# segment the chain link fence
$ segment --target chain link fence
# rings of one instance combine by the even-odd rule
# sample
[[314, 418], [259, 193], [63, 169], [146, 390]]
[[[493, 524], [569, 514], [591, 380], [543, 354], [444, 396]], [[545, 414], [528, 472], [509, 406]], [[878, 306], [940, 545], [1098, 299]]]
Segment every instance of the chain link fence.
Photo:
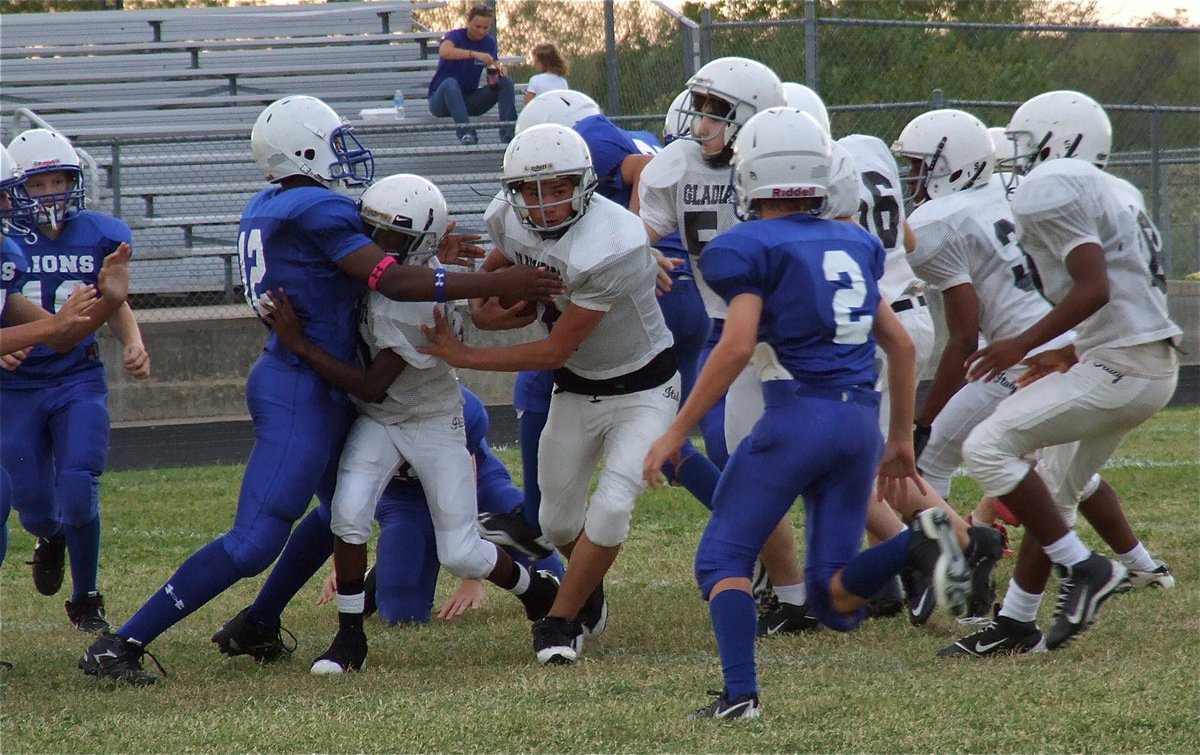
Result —
[[[912, 117], [935, 107], [960, 107], [991, 125], [1004, 125], [1021, 100], [1056, 87], [1081, 89], [1104, 103], [1114, 124], [1115, 142], [1110, 169], [1140, 188], [1164, 238], [1164, 267], [1175, 279], [1200, 269], [1200, 114], [1195, 95], [1200, 88], [1200, 29], [1167, 26], [1138, 29], [1069, 26], [1050, 16], [1037, 25], [910, 21], [846, 17], [852, 12], [871, 13], [888, 6], [872, 3], [723, 3], [695, 8], [691, 19], [659, 1], [581, 2], [562, 0], [500, 0], [496, 3], [498, 35], [502, 56], [525, 56], [538, 41], [553, 41], [569, 61], [571, 87], [590, 93], [623, 128], [660, 132], [665, 109], [693, 71], [713, 57], [742, 54], [768, 64], [785, 80], [814, 83], [830, 107], [834, 136], [867, 132], [890, 143]], [[248, 129], [226, 136], [78, 140], [98, 166], [92, 206], [124, 218], [134, 229], [136, 247], [134, 305], [140, 309], [241, 304], [241, 282], [236, 259], [236, 221], [246, 200], [262, 185], [249, 151]], [[485, 152], [456, 151], [422, 138], [422, 130], [448, 131], [451, 125], [400, 124], [356, 126], [365, 143], [377, 151], [378, 175], [407, 170], [429, 176], [441, 185], [463, 229], [483, 230], [478, 216], [496, 187], [503, 147], [497, 143]], [[470, 1], [453, 0], [444, 7], [418, 13], [419, 26], [432, 30], [461, 27]], [[766, 14], [757, 19], [725, 18], [718, 11], [731, 6]], [[528, 64], [509, 67], [519, 85], [536, 72]], [[163, 311], [159, 317], [192, 317]]]

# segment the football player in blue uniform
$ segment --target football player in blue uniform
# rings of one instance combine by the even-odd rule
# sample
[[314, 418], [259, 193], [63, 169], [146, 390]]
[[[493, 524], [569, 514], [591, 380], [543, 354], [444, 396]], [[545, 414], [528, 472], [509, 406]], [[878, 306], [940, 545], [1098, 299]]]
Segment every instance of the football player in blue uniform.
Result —
[[[238, 236], [239, 261], [248, 302], [262, 315], [261, 299], [268, 290], [287, 289], [301, 303], [297, 309], [307, 338], [346, 362], [353, 358], [358, 300], [367, 286], [397, 300], [448, 300], [478, 295], [537, 300], [556, 294], [561, 285], [556, 275], [545, 271], [491, 275], [451, 274], [427, 268], [401, 266], [365, 233], [355, 202], [342, 192], [372, 180], [374, 160], [345, 123], [327, 104], [309, 96], [288, 96], [271, 104], [259, 115], [251, 134], [251, 147], [258, 167], [270, 185], [254, 196], [244, 210]], [[314, 493], [322, 506], [329, 506], [341, 446], [354, 414], [348, 399], [272, 337], [247, 378], [247, 399], [255, 429], [255, 443], [247, 463], [232, 529], [191, 555], [159, 590], [117, 632], [106, 632], [88, 648], [79, 664], [86, 674], [104, 676], [141, 686], [157, 682], [140, 664], [148, 643], [240, 579], [260, 573], [280, 554], [294, 522], [304, 514]], [[458, 245], [466, 240], [449, 235], [443, 243]]]
[[[96, 632], [108, 629], [103, 598], [97, 588], [100, 542], [99, 480], [106, 464], [110, 428], [106, 374], [93, 331], [106, 321], [122, 345], [125, 369], [138, 380], [150, 376], [150, 363], [133, 312], [123, 299], [100, 300], [90, 311], [92, 321], [80, 332], [88, 334], [63, 354], [46, 345], [8, 355], [0, 379], [5, 401], [0, 402], [0, 437], [4, 465], [14, 485], [14, 505], [26, 530], [38, 537], [32, 563], [35, 588], [44, 595], [55, 595], [63, 583], [65, 553], [69, 553], [73, 592], [65, 605], [68, 618], [81, 631]], [[36, 202], [37, 232], [23, 237], [21, 242], [29, 267], [16, 283], [22, 295], [51, 313], [58, 310], [78, 285], [96, 285], [104, 258], [131, 242], [131, 230], [121, 220], [84, 208], [85, 185], [80, 160], [68, 139], [49, 129], [33, 129], [20, 133], [8, 147], [12, 158], [25, 171], [27, 192]]]
[[[729, 306], [721, 338], [706, 362], [691, 396], [668, 431], [650, 447], [642, 471], [647, 482], [661, 484], [661, 463], [676, 453], [692, 428], [753, 358], [759, 367], [766, 410], [730, 458], [716, 491], [712, 516], [696, 552], [696, 578], [709, 607], [726, 680], [719, 698], [693, 714], [698, 718], [752, 718], [761, 715], [754, 659], [756, 617], [750, 579], [754, 561], [765, 540], [799, 495], [806, 507], [806, 578], [810, 611], [824, 624], [844, 632], [864, 619], [868, 599], [920, 551], [936, 551], [941, 598], [961, 607], [970, 588], [968, 568], [945, 513], [937, 508], [920, 513], [913, 528], [859, 553], [874, 476], [886, 494], [903, 500], [908, 479], [917, 480], [911, 433], [915, 384], [915, 359], [912, 341], [878, 291], [885, 255], [881, 242], [859, 227], [819, 218], [831, 167], [831, 139], [810, 115], [786, 107], [763, 110], [744, 125], [731, 158], [739, 213], [750, 219], [710, 241], [698, 263], [705, 279]], [[888, 354], [893, 400], [887, 445], [878, 430], [879, 393], [874, 390], [876, 338]]]
[[[575, 90], [553, 90], [539, 95], [526, 105], [517, 120], [516, 133], [538, 124], [550, 123], [572, 128], [587, 144], [597, 176], [597, 193], [636, 213], [638, 180], [643, 168], [661, 148], [658, 138], [646, 131], [625, 131], [607, 118], [593, 98]], [[553, 381], [551, 371], [523, 371], [515, 379], [513, 403], [520, 419], [520, 448], [522, 456], [524, 495], [520, 518], [507, 514], [481, 514], [480, 525], [485, 536], [499, 543], [522, 548], [534, 556], [546, 552], [538, 523], [541, 493], [537, 485], [537, 460], [540, 438], [548, 417]], [[681, 378], [682, 395], [685, 399], [695, 379], [700, 352], [708, 337], [711, 322], [703, 306], [682, 242], [677, 232], [666, 236], [653, 246], [659, 254], [673, 261], [663, 266], [671, 284], [660, 286], [659, 304], [675, 340], [675, 350]], [[680, 465], [668, 467], [667, 478], [686, 487], [707, 509], [720, 471], [689, 442], [682, 453]]]

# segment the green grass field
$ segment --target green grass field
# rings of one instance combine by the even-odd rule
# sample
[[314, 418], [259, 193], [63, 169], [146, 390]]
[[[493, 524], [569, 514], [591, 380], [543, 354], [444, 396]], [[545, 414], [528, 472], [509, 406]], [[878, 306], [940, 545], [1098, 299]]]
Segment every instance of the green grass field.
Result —
[[[371, 653], [367, 672], [339, 678], [312, 677], [307, 666], [331, 639], [337, 621], [332, 606], [315, 607], [316, 579], [291, 604], [283, 619], [300, 641], [295, 657], [270, 667], [218, 655], [208, 636], [252, 599], [263, 578], [244, 580], [150, 645], [171, 675], [155, 688], [127, 689], [82, 676], [75, 664], [90, 639], [69, 626], [62, 607], [68, 589], [51, 599], [34, 592], [26, 564], [34, 541], [13, 521], [8, 557], [0, 574], [1, 656], [16, 667], [0, 674], [0, 752], [393, 752], [397, 751], [684, 752], [876, 751], [881, 752], [1200, 752], [1200, 433], [1200, 409], [1166, 410], [1127, 439], [1105, 474], [1122, 495], [1129, 518], [1149, 548], [1173, 567], [1177, 588], [1120, 595], [1105, 605], [1098, 624], [1065, 649], [1049, 654], [978, 661], [947, 661], [934, 654], [965, 631], [943, 614], [918, 630], [901, 617], [869, 622], [852, 634], [827, 632], [760, 642], [758, 657], [765, 718], [751, 722], [693, 722], [686, 715], [708, 700], [704, 690], [720, 687], [720, 670], [707, 616], [692, 579], [692, 557], [705, 517], [701, 507], [677, 489], [648, 493], [639, 501], [632, 536], [607, 583], [612, 615], [608, 632], [585, 649], [585, 659], [573, 667], [540, 668], [533, 659], [528, 625], [515, 599], [490, 587], [483, 608], [458, 621], [396, 630], [368, 620]], [[188, 554], [224, 530], [232, 520], [241, 468], [229, 466], [107, 474], [105, 478], [101, 584], [114, 625], [127, 618]], [[973, 506], [978, 488], [962, 477], [955, 481], [954, 502], [962, 512]], [[1042, 605], [1042, 627], [1048, 629], [1053, 593]], [[997, 569], [1003, 581], [1012, 569], [1011, 557]], [[454, 579], [445, 577], [438, 598], [448, 595]], [[518, 466], [515, 452], [501, 454], [512, 467]], [[1093, 544], [1095, 534], [1084, 524], [1080, 533]]]

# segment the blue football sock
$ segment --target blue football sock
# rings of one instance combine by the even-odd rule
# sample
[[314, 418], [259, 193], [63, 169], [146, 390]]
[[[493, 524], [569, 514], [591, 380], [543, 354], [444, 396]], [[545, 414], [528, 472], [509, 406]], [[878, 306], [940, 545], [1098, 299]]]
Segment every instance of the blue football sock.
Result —
[[100, 521], [98, 516], [90, 522], [81, 526], [63, 525], [63, 532], [65, 536], [72, 581], [72, 601], [78, 601], [97, 588], [97, 580], [100, 543]]
[[756, 606], [751, 594], [735, 589], [728, 589], [719, 593], [710, 600], [709, 606], [712, 624], [722, 664], [725, 687], [728, 699], [733, 700], [741, 696], [758, 693], [755, 664]]
[[220, 537], [204, 546], [185, 561], [167, 583], [150, 597], [130, 620], [116, 631], [120, 636], [137, 641], [144, 645], [148, 644], [172, 626], [205, 604], [240, 579], [237, 568], [224, 548], [224, 538]]
[[711, 511], [713, 495], [720, 477], [720, 469], [706, 456], [698, 451], [688, 439], [681, 451], [681, 461], [678, 467], [669, 472], [666, 471], [669, 464], [664, 467], [664, 473], [670, 478], [674, 478], [706, 508]]
[[523, 474], [523, 490], [522, 513], [527, 523], [540, 532], [539, 514], [541, 497], [537, 479], [537, 460], [540, 436], [548, 419], [548, 412], [540, 412], [525, 410], [520, 417], [520, 446]]
[[907, 561], [909, 544], [913, 533], [910, 529], [906, 529], [893, 537], [859, 553], [842, 571], [841, 580], [843, 587], [855, 595], [868, 599], [881, 589], [897, 574], [903, 569]]
[[334, 537], [329, 527], [328, 510], [319, 506], [312, 509], [293, 530], [280, 556], [247, 614], [249, 617], [269, 628], [278, 627], [281, 616], [288, 603], [331, 556], [333, 551]]

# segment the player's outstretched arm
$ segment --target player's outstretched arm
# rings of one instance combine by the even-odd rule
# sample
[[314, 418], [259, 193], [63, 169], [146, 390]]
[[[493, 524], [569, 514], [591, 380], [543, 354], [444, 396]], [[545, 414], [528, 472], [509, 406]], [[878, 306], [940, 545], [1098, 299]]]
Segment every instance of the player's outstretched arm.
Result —
[[445, 316], [435, 310], [435, 322], [433, 327], [423, 325], [422, 330], [430, 344], [416, 347], [419, 352], [439, 357], [452, 366], [478, 370], [504, 371], [545, 370], [561, 367], [600, 322], [605, 313], [570, 304], [557, 321], [549, 335], [545, 339], [510, 346], [489, 348], [472, 348], [463, 343], [454, 332]]
[[727, 317], [719, 342], [713, 349], [687, 399], [667, 431], [650, 446], [643, 464], [643, 479], [653, 488], [666, 483], [661, 468], [669, 460], [679, 463], [678, 454], [690, 431], [726, 392], [753, 356], [764, 299], [754, 293], [744, 293], [736, 296], [730, 301]]
[[73, 343], [63, 345], [62, 338], [78, 325], [90, 322], [89, 312], [97, 302], [97, 292], [94, 286], [78, 286], [58, 313], [52, 315], [20, 294], [14, 294], [9, 297], [4, 312], [4, 321], [18, 323], [0, 329], [0, 354], [5, 356], [23, 351], [36, 344], [45, 343], [58, 350], [68, 350]]
[[403, 358], [390, 349], [381, 350], [366, 371], [356, 364], [343, 362], [311, 342], [304, 333], [297, 315], [284, 289], [280, 288], [276, 293], [268, 291], [261, 304], [267, 314], [262, 319], [274, 332], [280, 343], [301, 358], [325, 381], [365, 402], [372, 403], [380, 400], [407, 364]]
[[387, 297], [399, 301], [441, 301], [498, 296], [507, 301], [527, 300], [545, 302], [551, 301], [563, 291], [562, 281], [558, 274], [546, 269], [517, 265], [490, 273], [455, 273], [435, 270], [427, 267], [398, 264], [378, 246], [371, 243], [339, 260], [336, 264], [346, 274], [364, 282]]

